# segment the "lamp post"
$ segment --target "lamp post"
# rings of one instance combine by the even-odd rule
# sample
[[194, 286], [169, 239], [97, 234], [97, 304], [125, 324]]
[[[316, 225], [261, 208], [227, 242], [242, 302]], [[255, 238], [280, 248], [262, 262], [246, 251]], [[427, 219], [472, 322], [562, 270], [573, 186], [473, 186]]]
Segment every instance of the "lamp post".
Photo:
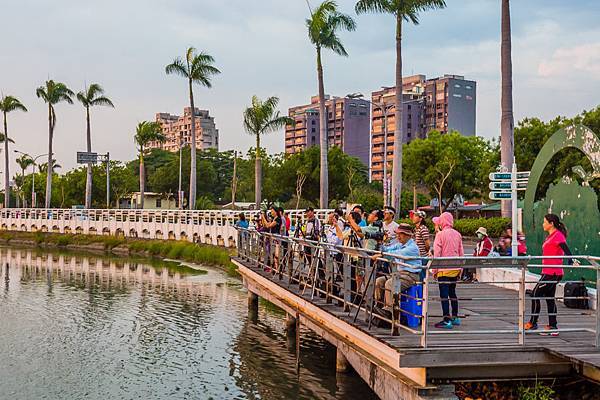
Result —
[[35, 180], [35, 176], [36, 160], [41, 157], [48, 156], [48, 153], [42, 154], [39, 155], [34, 158], [30, 154], [16, 150], [14, 150], [14, 152], [28, 157], [33, 160], [32, 168], [33, 166], [32, 183], [31, 205], [31, 209], [36, 207]]
[[389, 181], [387, 175], [387, 138], [388, 134], [387, 129], [388, 110], [395, 108], [395, 104], [391, 104], [379, 103], [375, 102], [365, 99], [363, 94], [359, 93], [354, 93], [352, 94], [348, 94], [346, 97], [350, 99], [361, 99], [367, 102], [373, 106], [378, 108], [382, 111], [384, 119], [383, 128], [384, 141], [383, 146], [384, 146], [383, 153], [384, 151], [383, 162], [383, 206], [389, 205]]

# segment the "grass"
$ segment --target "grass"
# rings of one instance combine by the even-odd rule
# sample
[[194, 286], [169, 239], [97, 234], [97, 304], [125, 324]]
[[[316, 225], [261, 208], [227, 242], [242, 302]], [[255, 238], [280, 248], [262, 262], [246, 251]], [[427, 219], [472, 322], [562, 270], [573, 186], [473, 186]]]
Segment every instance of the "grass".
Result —
[[105, 251], [110, 252], [117, 246], [126, 248], [130, 254], [166, 258], [200, 264], [217, 266], [223, 268], [229, 276], [238, 276], [235, 265], [230, 260], [230, 253], [226, 248], [208, 245], [200, 245], [185, 241], [150, 240], [100, 235], [66, 234], [43, 232], [32, 232], [0, 231], [0, 242], [10, 243], [11, 241], [20, 243], [31, 244], [39, 247], [78, 248], [100, 243]]

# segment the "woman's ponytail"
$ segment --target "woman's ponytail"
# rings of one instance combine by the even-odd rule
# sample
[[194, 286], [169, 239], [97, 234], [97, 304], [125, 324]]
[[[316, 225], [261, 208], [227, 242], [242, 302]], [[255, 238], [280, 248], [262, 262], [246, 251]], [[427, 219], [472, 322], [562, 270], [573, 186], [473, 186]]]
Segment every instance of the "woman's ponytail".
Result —
[[567, 228], [564, 224], [556, 214], [546, 214], [544, 218], [550, 223], [566, 237], [568, 234]]

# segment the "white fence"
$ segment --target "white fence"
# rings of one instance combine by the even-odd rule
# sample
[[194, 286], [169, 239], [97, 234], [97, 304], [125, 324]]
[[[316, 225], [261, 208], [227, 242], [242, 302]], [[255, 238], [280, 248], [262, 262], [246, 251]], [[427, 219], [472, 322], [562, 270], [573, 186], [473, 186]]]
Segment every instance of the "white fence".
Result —
[[[0, 230], [42, 232], [108, 235], [153, 239], [176, 240], [186, 240], [201, 243], [232, 247], [236, 246], [237, 234], [234, 225], [242, 211], [250, 222], [259, 211], [203, 210], [148, 210], [126, 209], [52, 209], [30, 208], [0, 208]], [[304, 210], [288, 210], [293, 225], [304, 215]], [[317, 210], [317, 214], [322, 220], [327, 210]]]

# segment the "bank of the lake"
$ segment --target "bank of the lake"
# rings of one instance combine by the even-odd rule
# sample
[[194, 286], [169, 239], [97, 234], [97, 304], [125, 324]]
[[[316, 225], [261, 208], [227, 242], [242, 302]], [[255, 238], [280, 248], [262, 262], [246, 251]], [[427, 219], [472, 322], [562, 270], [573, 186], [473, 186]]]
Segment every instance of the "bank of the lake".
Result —
[[223, 247], [192, 243], [187, 241], [142, 239], [104, 235], [65, 234], [44, 232], [1, 231], [0, 236], [0, 244], [18, 246], [33, 247], [47, 249], [57, 248], [104, 254], [112, 254], [122, 256], [131, 256], [156, 257], [214, 266], [222, 268], [231, 276], [237, 276], [236, 267], [230, 260], [231, 251]]

